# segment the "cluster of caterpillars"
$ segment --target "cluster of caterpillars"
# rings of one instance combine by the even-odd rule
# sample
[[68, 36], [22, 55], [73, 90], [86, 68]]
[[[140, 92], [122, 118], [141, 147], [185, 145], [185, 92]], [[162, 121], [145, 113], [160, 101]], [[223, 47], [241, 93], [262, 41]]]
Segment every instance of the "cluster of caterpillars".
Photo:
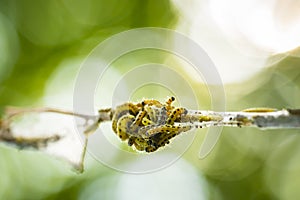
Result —
[[156, 100], [150, 99], [145, 100], [139, 103], [126, 103], [121, 105], [116, 108], [112, 118], [112, 129], [118, 136], [122, 141], [127, 141], [129, 146], [134, 146], [136, 150], [141, 151], [149, 152], [153, 152], [169, 143], [172, 138], [183, 132], [189, 131], [194, 126], [186, 125], [182, 125], [179, 123], [184, 117], [189, 112], [184, 108], [177, 108], [171, 105], [173, 101], [174, 103], [175, 98], [171, 96], [164, 104]]

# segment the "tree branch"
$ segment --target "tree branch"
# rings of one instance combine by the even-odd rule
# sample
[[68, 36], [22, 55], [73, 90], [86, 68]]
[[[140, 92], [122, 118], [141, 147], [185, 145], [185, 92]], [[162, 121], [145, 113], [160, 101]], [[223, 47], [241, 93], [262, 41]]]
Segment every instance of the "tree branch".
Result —
[[[27, 113], [44, 113], [49, 112], [64, 115], [68, 115], [81, 118], [85, 120], [85, 126], [84, 133], [86, 137], [81, 156], [80, 164], [76, 165], [79, 172], [83, 172], [83, 161], [85, 156], [88, 139], [89, 134], [93, 134], [102, 122], [112, 121], [112, 129], [121, 140], [127, 141], [129, 146], [133, 146], [136, 150], [140, 151], [153, 152], [169, 143], [172, 138], [183, 132], [186, 132], [194, 128], [202, 128], [216, 126], [243, 127], [257, 127], [261, 129], [283, 129], [300, 128], [300, 109], [285, 109], [279, 110], [271, 108], [253, 108], [235, 112], [221, 112], [198, 110], [189, 110], [185, 108], [176, 108], [170, 104], [176, 99], [172, 97], [165, 104], [155, 100], [145, 100], [141, 103], [126, 103], [115, 108], [100, 109], [97, 115], [86, 115], [58, 109], [50, 108], [8, 108], [3, 119], [0, 120], [0, 141], [13, 145], [20, 149], [27, 148], [34, 148], [38, 150], [52, 143], [59, 141], [62, 137], [56, 134], [48, 137], [23, 137], [17, 136], [11, 131], [11, 126], [17, 116]], [[88, 126], [88, 121], [93, 123]]]
[[257, 127], [263, 129], [272, 129], [295, 128], [300, 128], [300, 109], [287, 109], [279, 110], [267, 108], [268, 109], [247, 109], [243, 111], [237, 112], [225, 112], [203, 111], [189, 111], [186, 117], [183, 118], [182, 121], [189, 121], [195, 125], [204, 127], [215, 126], [248, 127], [248, 126]]

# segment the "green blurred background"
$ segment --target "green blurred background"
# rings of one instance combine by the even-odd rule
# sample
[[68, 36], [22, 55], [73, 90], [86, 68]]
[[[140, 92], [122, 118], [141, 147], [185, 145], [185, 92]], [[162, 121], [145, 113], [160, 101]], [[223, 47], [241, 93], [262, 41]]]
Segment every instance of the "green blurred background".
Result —
[[[300, 143], [299, 130], [279, 130], [265, 131], [252, 128], [224, 128], [221, 138], [209, 156], [202, 160], [198, 158], [199, 148], [205, 136], [206, 130], [197, 131], [196, 139], [181, 159], [171, 166], [153, 174], [135, 175], [121, 173], [102, 165], [89, 156], [86, 171], [80, 175], [73, 172], [65, 162], [39, 152], [31, 151], [18, 151], [4, 144], [0, 146], [1, 159], [0, 164], [0, 199], [155, 199], [206, 199], [217, 200], [226, 199], [230, 200], [249, 199], [298, 199], [300, 195]], [[101, 41], [116, 33], [138, 27], [163, 27], [185, 32], [194, 19], [186, 19], [180, 7], [185, 4], [166, 0], [125, 0], [121, 1], [89, 0], [85, 1], [57, 0], [38, 1], [34, 0], [0, 0], [0, 108], [2, 113], [5, 106], [50, 106], [72, 108], [69, 103], [72, 102], [72, 84], [82, 61]], [[225, 82], [227, 110], [239, 110], [250, 107], [263, 106], [281, 108], [300, 108], [300, 89], [299, 50], [295, 49], [293, 51], [270, 54], [266, 59], [265, 65], [253, 75], [237, 82]], [[135, 54], [131, 57], [118, 61], [114, 66], [115, 73], [123, 74], [127, 66], [147, 62], [157, 62], [180, 66], [174, 57], [162, 53], [148, 50]], [[203, 109], [210, 109], [210, 99], [204, 85], [190, 77], [190, 82], [194, 89], [199, 90], [198, 98]], [[181, 70], [187, 77], [191, 76], [183, 67]], [[230, 75], [236, 72], [225, 69]], [[211, 38], [218, 47], [218, 40]], [[149, 94], [154, 95], [153, 90], [149, 89]], [[141, 93], [142, 96], [150, 96], [146, 93]], [[200, 30], [205, 35], [205, 29]]]

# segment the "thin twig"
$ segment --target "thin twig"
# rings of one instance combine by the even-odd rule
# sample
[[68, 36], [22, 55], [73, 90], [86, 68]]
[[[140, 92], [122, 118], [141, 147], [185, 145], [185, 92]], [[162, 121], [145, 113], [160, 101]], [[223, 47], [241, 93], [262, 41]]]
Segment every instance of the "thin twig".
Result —
[[263, 129], [272, 129], [295, 128], [300, 128], [300, 110], [296, 109], [289, 109], [275, 110], [269, 111], [271, 110], [264, 110], [266, 111], [261, 110], [255, 111], [255, 109], [246, 109], [248, 110], [237, 112], [225, 112], [203, 111], [189, 111], [188, 114], [181, 119], [182, 122], [191, 122], [198, 126], [206, 127], [213, 126], [221, 126], [242, 127], [242, 126], [249, 127], [247, 126], [257, 127]]
[[[32, 147], [39, 150], [42, 147], [46, 147], [49, 143], [58, 141], [62, 138], [57, 135], [46, 137], [37, 138], [29, 137], [28, 138], [15, 136], [11, 129], [11, 125], [15, 117], [27, 113], [42, 113], [49, 112], [77, 117], [84, 119], [86, 127], [84, 131], [85, 137], [85, 141], [79, 165], [77, 165], [77, 169], [82, 172], [89, 134], [93, 134], [102, 122], [112, 121], [113, 130], [121, 140], [127, 141], [129, 146], [134, 146], [136, 150], [140, 151], [153, 152], [169, 143], [169, 140], [183, 132], [186, 132], [194, 128], [201, 128], [215, 126], [246, 127], [257, 127], [261, 129], [281, 129], [300, 128], [300, 109], [285, 109], [279, 110], [271, 108], [254, 108], [236, 112], [221, 112], [198, 110], [189, 110], [185, 108], [176, 108], [170, 105], [176, 99], [172, 96], [165, 104], [155, 100], [145, 100], [140, 103], [126, 103], [115, 108], [102, 109], [98, 111], [98, 115], [87, 115], [59, 109], [49, 108], [17, 108], [11, 107], [7, 108], [5, 117], [0, 122], [0, 141], [7, 143], [13, 144], [19, 148], [23, 148]], [[87, 126], [87, 121], [92, 121], [91, 125]]]
[[[271, 129], [300, 128], [300, 109], [285, 109], [281, 110], [271, 109], [246, 109], [245, 111], [233, 112], [221, 112], [198, 110], [188, 110], [187, 114], [182, 116], [179, 122], [175, 123], [184, 126], [190, 126], [194, 128], [202, 128], [214, 126], [246, 127], [257, 127], [263, 129]], [[88, 135], [94, 132], [102, 122], [111, 121], [116, 110], [110, 108], [108, 109], [100, 109], [98, 115], [87, 115], [65, 110], [44, 107], [42, 108], [24, 108], [8, 107], [6, 110], [6, 117], [0, 121], [0, 141], [14, 144], [20, 148], [32, 147], [35, 148], [45, 147], [50, 142], [56, 142], [61, 138], [57, 135], [48, 137], [34, 138], [17, 137], [10, 131], [10, 124], [14, 117], [27, 113], [42, 113], [49, 112], [66, 115], [69, 115], [82, 118], [87, 121], [91, 119], [95, 122], [85, 129], [84, 133]], [[167, 116], [159, 116], [162, 118], [167, 118]]]
[[21, 114], [30, 113], [46, 113], [46, 112], [62, 114], [66, 115], [70, 115], [82, 118], [87, 120], [92, 119], [99, 116], [92, 115], [88, 115], [72, 112], [74, 111], [69, 111], [60, 109], [44, 107], [38, 108], [25, 108], [11, 107], [7, 107], [5, 112], [6, 114], [6, 119], [8, 119], [12, 118]]

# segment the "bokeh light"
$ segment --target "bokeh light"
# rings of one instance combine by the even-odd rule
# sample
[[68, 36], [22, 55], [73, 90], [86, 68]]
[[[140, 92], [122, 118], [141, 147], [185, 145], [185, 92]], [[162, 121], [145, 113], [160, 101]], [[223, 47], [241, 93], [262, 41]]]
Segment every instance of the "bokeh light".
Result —
[[[209, 0], [137, 0], [111, 1], [47, 0], [43, 1], [27, 0], [0, 0], [0, 113], [3, 115], [6, 106], [36, 107], [47, 106], [65, 109], [73, 109], [73, 91], [76, 77], [82, 63], [95, 46], [104, 40], [119, 32], [139, 27], [156, 27], [169, 28], [184, 34], [200, 45], [214, 62], [224, 83], [227, 100], [227, 109], [236, 111], [252, 107], [299, 108], [300, 104], [300, 1], [296, 0], [229, 0], [225, 1]], [[18, 150], [13, 146], [1, 143], [0, 148], [1, 159], [0, 164], [0, 199], [177, 199], [209, 199], [213, 200], [238, 199], [297, 199], [300, 195], [299, 191], [300, 169], [300, 141], [299, 130], [261, 130], [253, 128], [224, 128], [219, 141], [211, 153], [203, 159], [199, 159], [199, 149], [205, 137], [206, 130], [196, 130], [196, 138], [190, 148], [177, 162], [162, 170], [148, 174], [136, 175], [118, 172], [101, 164], [88, 154], [85, 163], [86, 171], [82, 174], [77, 174], [70, 164], [78, 162], [83, 147], [74, 127], [73, 119], [66, 117], [58, 118], [54, 115], [45, 115], [38, 120], [34, 117], [25, 117], [26, 127], [20, 124], [15, 130], [22, 136], [40, 136], [58, 132], [65, 135], [65, 140], [42, 151], [31, 150]], [[204, 81], [196, 77], [191, 67], [176, 56], [148, 49], [132, 53], [115, 61], [100, 84], [108, 86], [97, 90], [94, 96], [99, 99], [93, 106], [101, 108], [112, 106], [108, 97], [113, 94], [112, 87], [117, 79], [134, 66], [146, 63], [158, 63], [166, 65], [180, 73], [193, 88], [201, 109], [211, 109], [210, 95]], [[128, 145], [120, 142], [107, 123], [102, 127], [107, 138], [114, 144], [126, 149]], [[137, 90], [134, 98], [138, 99], [149, 95], [161, 97], [167, 93], [158, 93], [155, 88], [146, 87], [142, 90]], [[141, 165], [140, 160], [125, 160], [116, 152], [109, 152], [112, 160], [134, 166]], [[96, 64], [102, 61], [98, 57], [90, 64]], [[175, 142], [180, 145], [180, 136]], [[121, 86], [126, 88], [127, 84]]]

